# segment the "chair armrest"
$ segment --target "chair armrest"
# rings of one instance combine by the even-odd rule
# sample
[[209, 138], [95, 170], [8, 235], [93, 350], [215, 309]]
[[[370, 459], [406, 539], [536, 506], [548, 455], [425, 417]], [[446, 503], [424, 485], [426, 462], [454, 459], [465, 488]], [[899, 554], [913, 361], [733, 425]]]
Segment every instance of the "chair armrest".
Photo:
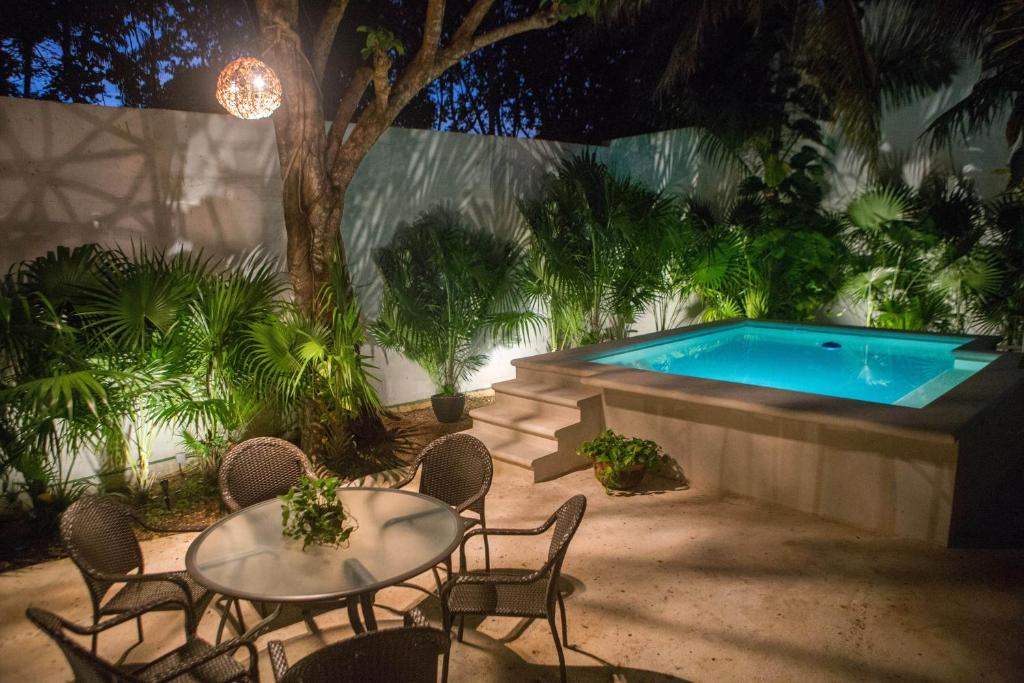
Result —
[[389, 488], [396, 489], [401, 489], [413, 481], [418, 471], [420, 464], [418, 459], [409, 466], [408, 474], [399, 481], [390, 484]]
[[283, 678], [289, 667], [282, 641], [275, 640], [268, 643], [268, 652], [275, 681], [279, 682]]
[[474, 528], [464, 533], [462, 540], [459, 547], [460, 568], [466, 567], [466, 557], [465, 548], [467, 541], [476, 536], [484, 535], [489, 536], [531, 536], [538, 535], [545, 532], [551, 527], [557, 517], [553, 515], [537, 528], [527, 529], [495, 528]]
[[469, 508], [485, 496], [490, 487], [490, 481], [487, 481], [476, 494], [475, 494], [468, 499], [464, 501], [459, 505], [455, 507], [455, 512], [460, 514]]
[[250, 639], [235, 639], [214, 647], [201, 655], [188, 659], [177, 669], [157, 679], [153, 679], [153, 683], [165, 683], [172, 681], [197, 668], [221, 656], [230, 656], [243, 647], [248, 651], [249, 661], [249, 681], [258, 681], [258, 653], [254, 644]]
[[62, 628], [79, 635], [87, 636], [100, 633], [110, 628], [135, 619], [150, 611], [155, 607], [168, 606], [180, 604], [175, 600], [169, 600], [157, 605], [142, 607], [119, 613], [105, 620], [90, 626], [81, 625], [67, 620], [62, 617], [57, 617], [61, 623]]
[[166, 572], [143, 574], [110, 574], [94, 571], [93, 576], [101, 580], [114, 583], [170, 582], [177, 586], [181, 593], [181, 600], [169, 600], [162, 604], [178, 604], [183, 608], [186, 618], [186, 633], [194, 633], [197, 623], [191, 598], [191, 593], [187, 581], [175, 572]]

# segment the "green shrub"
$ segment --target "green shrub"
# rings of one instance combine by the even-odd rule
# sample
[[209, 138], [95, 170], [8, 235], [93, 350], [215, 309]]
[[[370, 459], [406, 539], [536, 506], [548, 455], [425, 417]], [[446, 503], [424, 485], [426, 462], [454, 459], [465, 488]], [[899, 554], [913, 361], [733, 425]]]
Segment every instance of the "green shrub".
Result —
[[303, 550], [310, 545], [323, 545], [337, 547], [344, 545], [357, 527], [355, 518], [346, 512], [342, 503], [337, 494], [340, 484], [339, 480], [334, 477], [319, 479], [302, 477], [297, 485], [293, 486], [288, 493], [280, 496], [282, 503], [282, 531], [285, 536], [303, 541]]
[[495, 343], [512, 344], [527, 336], [539, 323], [539, 317], [527, 309], [522, 288], [524, 259], [520, 247], [485, 231], [469, 227], [457, 212], [440, 207], [422, 214], [414, 223], [399, 227], [389, 244], [375, 251], [374, 259], [384, 285], [381, 308], [373, 327], [374, 336], [383, 348], [398, 351], [419, 365], [429, 375], [439, 395], [456, 395], [467, 378], [487, 361], [486, 345]]
[[613, 489], [620, 488], [620, 475], [637, 464], [649, 469], [661, 463], [666, 457], [662, 449], [654, 441], [637, 438], [628, 438], [611, 430], [606, 430], [593, 439], [581, 445], [578, 450], [578, 454], [591, 459], [595, 464], [602, 463], [607, 465], [599, 475], [599, 479], [606, 488]]

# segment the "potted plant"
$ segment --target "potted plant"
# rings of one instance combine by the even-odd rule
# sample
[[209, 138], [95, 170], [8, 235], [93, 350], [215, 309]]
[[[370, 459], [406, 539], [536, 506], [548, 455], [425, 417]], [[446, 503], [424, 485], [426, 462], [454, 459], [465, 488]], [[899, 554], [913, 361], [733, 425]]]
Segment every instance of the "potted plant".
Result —
[[437, 389], [431, 400], [435, 415], [440, 422], [457, 422], [462, 416], [465, 400], [460, 388], [467, 378], [486, 363], [487, 354], [483, 349], [487, 343], [513, 344], [538, 325], [540, 317], [527, 309], [523, 284], [524, 259], [520, 247], [485, 231], [469, 227], [456, 211], [440, 207], [422, 214], [413, 224], [401, 225], [388, 245], [374, 252], [374, 259], [384, 285], [381, 309], [371, 331], [384, 349], [396, 350], [423, 367]]
[[665, 456], [661, 448], [653, 441], [636, 438], [628, 438], [608, 429], [595, 438], [581, 445], [578, 450], [579, 454], [594, 461], [595, 477], [608, 490], [630, 490], [638, 486], [649, 468], [654, 467], [662, 462]]
[[357, 527], [355, 518], [346, 511], [338, 495], [340, 481], [334, 477], [319, 479], [302, 477], [299, 482], [280, 498], [282, 502], [282, 532], [287, 537], [303, 541], [303, 551], [310, 545], [320, 545], [339, 547], [346, 544], [351, 534]]

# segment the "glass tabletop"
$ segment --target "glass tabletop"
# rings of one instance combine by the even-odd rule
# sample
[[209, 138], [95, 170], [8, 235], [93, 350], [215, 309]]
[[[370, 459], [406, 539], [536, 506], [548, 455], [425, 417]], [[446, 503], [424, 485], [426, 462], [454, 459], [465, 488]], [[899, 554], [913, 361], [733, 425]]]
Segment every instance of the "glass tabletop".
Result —
[[267, 602], [298, 602], [327, 600], [371, 592], [418, 575], [451, 555], [462, 538], [463, 526], [458, 516], [443, 502], [419, 493], [394, 489], [346, 488], [338, 495], [358, 524], [346, 547], [308, 546], [303, 552], [302, 541], [288, 538], [282, 534], [281, 502], [276, 498], [247, 508], [221, 519], [193, 541], [186, 554], [186, 567], [192, 577], [210, 590], [228, 596]]

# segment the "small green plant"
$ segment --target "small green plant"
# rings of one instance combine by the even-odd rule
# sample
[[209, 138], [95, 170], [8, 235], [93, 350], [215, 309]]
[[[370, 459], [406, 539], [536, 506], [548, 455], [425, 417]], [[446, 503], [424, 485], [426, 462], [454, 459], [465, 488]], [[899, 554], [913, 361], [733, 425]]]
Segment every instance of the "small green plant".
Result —
[[637, 485], [646, 470], [661, 463], [665, 457], [664, 452], [655, 442], [638, 438], [628, 438], [611, 430], [606, 430], [593, 439], [581, 445], [578, 450], [579, 454], [592, 460], [595, 464], [595, 472], [599, 481], [606, 489], [615, 490], [632, 488]]
[[303, 541], [303, 551], [310, 545], [321, 545], [339, 547], [346, 545], [351, 534], [358, 526], [354, 517], [346, 511], [337, 494], [341, 482], [335, 477], [319, 479], [302, 477], [297, 485], [293, 486], [288, 493], [280, 496], [282, 503], [282, 529], [285, 536]]

